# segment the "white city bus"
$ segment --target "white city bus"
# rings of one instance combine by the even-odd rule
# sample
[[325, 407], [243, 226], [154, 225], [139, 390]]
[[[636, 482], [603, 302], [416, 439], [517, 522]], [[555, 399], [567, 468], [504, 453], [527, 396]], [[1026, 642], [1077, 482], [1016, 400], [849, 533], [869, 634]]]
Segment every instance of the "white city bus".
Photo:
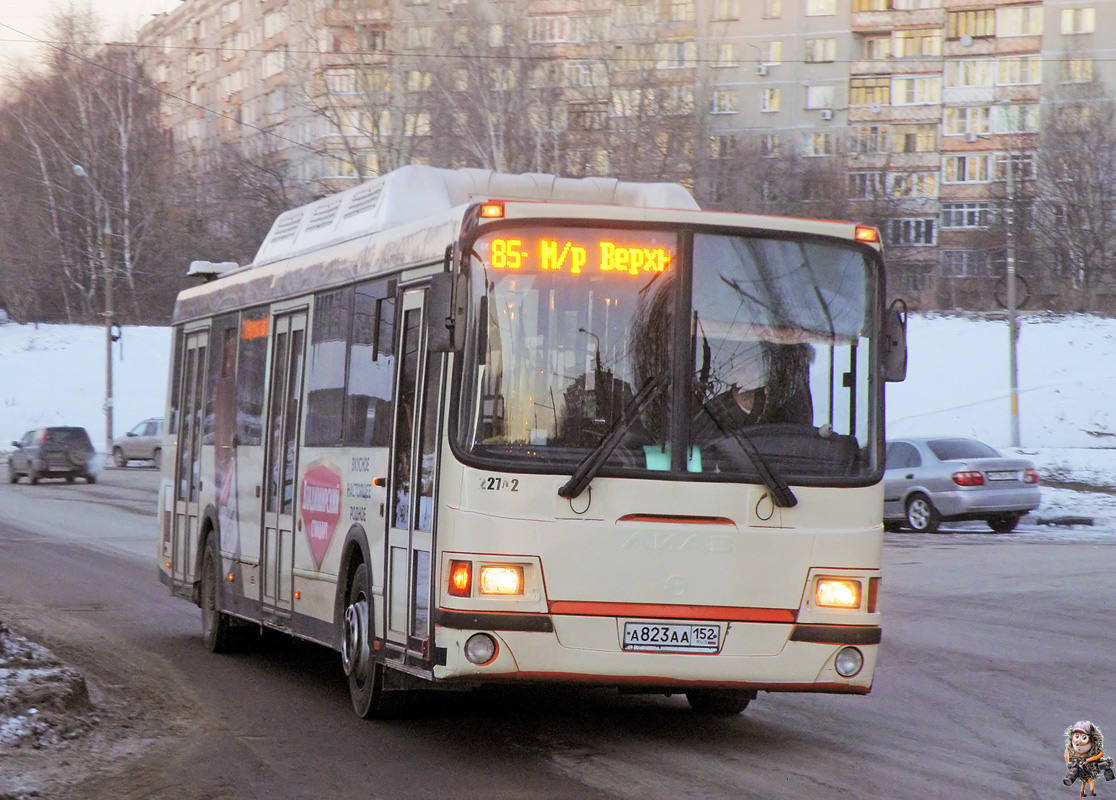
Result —
[[905, 368], [905, 313], [883, 302], [884, 270], [876, 229], [855, 224], [700, 211], [685, 188], [675, 186], [411, 166], [278, 216], [254, 261], [181, 293], [177, 301], [160, 504], [160, 574], [172, 592], [201, 606], [205, 645], [218, 652], [267, 627], [338, 649], [358, 715], [397, 714], [415, 690], [514, 682], [568, 683], [686, 696], [697, 711], [738, 714], [759, 691], [869, 692], [879, 643], [884, 380], [902, 379]]

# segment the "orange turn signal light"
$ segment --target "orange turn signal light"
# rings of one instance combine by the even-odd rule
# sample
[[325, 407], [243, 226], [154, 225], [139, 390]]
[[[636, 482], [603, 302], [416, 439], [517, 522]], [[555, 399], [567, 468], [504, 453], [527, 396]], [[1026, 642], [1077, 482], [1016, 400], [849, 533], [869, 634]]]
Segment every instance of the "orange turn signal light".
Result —
[[501, 203], [483, 203], [480, 208], [480, 216], [483, 218], [487, 218], [491, 219], [504, 217], [504, 205]]
[[858, 241], [872, 243], [878, 243], [880, 240], [879, 230], [875, 227], [862, 225], [856, 225], [854, 237]]

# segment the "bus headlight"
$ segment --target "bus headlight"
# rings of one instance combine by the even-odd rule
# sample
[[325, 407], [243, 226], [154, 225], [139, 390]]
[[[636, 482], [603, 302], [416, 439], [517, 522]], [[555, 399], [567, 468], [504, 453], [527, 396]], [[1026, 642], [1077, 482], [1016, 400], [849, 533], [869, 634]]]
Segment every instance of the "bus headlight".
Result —
[[522, 566], [502, 566], [491, 565], [481, 567], [479, 571], [478, 592], [485, 595], [524, 595], [524, 575]]
[[856, 580], [832, 578], [819, 578], [816, 584], [814, 600], [817, 606], [829, 608], [856, 609], [860, 606], [861, 583]]
[[464, 646], [464, 654], [471, 663], [481, 665], [488, 663], [496, 656], [496, 642], [489, 634], [478, 633], [469, 637]]
[[844, 647], [836, 654], [834, 665], [835, 669], [840, 676], [847, 678], [851, 678], [860, 672], [863, 667], [864, 661], [863, 655], [856, 647]]

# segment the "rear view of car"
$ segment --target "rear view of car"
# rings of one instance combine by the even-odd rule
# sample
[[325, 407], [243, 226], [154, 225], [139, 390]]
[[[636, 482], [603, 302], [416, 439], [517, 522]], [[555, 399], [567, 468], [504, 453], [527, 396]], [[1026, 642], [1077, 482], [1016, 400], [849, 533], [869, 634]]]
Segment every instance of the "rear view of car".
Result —
[[24, 475], [33, 485], [43, 478], [64, 478], [68, 483], [79, 477], [90, 483], [95, 483], [95, 451], [87, 431], [80, 427], [51, 427], [27, 432], [21, 440], [12, 443], [15, 448], [9, 459], [9, 481], [15, 483]]
[[888, 443], [886, 468], [884, 478], [884, 523], [890, 531], [905, 526], [917, 532], [934, 532], [943, 521], [984, 520], [994, 532], [1003, 533], [1013, 531], [1022, 515], [1039, 507], [1041, 499], [1040, 478], [1033, 462], [1023, 458], [1003, 456], [992, 447], [973, 439], [942, 437], [893, 440]]

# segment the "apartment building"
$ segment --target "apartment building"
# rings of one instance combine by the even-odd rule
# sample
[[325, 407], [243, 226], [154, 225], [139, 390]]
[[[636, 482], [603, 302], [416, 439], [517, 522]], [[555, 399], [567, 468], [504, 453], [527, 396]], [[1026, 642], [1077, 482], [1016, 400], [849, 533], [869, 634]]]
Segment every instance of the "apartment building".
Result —
[[[1018, 250], [1021, 275], [1042, 272], [1027, 256], [1028, 204], [1036, 192], [1036, 153], [1044, 114], [1055, 113], [1070, 87], [1112, 78], [1116, 33], [1114, 0], [525, 0], [187, 0], [145, 26], [139, 38], [154, 53], [153, 74], [170, 97], [163, 110], [178, 147], [204, 163], [220, 142], [287, 161], [299, 179], [334, 189], [414, 160], [465, 166], [521, 154], [507, 166], [577, 175], [625, 171], [625, 177], [661, 177], [689, 183], [702, 201], [716, 206], [725, 177], [704, 183], [701, 163], [742, 152], [777, 159], [790, 152], [842, 174], [849, 214], [880, 223], [894, 268], [894, 289], [928, 305], [994, 304], [1009, 248]], [[520, 141], [474, 142], [486, 114], [528, 121]]]

